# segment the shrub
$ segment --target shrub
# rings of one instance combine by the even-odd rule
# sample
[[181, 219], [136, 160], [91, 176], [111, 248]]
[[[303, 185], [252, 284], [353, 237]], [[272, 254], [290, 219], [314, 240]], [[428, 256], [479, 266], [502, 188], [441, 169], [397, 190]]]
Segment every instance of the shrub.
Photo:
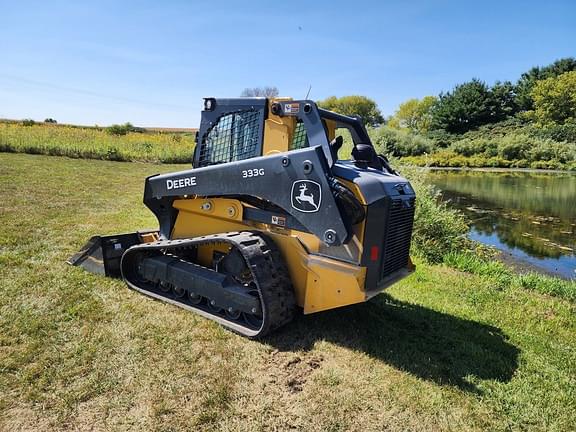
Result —
[[107, 132], [112, 135], [116, 135], [121, 136], [126, 134], [135, 130], [134, 126], [131, 123], [127, 122], [126, 124], [120, 125], [115, 124], [108, 127], [106, 129]]
[[414, 156], [421, 155], [425, 153], [431, 153], [434, 148], [432, 141], [420, 135], [411, 134], [411, 133], [390, 128], [385, 126], [377, 128], [371, 130], [371, 139], [377, 151], [396, 156]]
[[517, 279], [518, 284], [523, 288], [533, 290], [545, 294], [566, 298], [572, 300], [576, 300], [576, 281], [567, 281], [535, 273], [529, 273], [527, 274], [518, 276]]
[[530, 145], [533, 140], [530, 136], [524, 135], [511, 135], [505, 137], [502, 139], [498, 148], [498, 154], [502, 157], [508, 160], [527, 159], [528, 155], [531, 145]]
[[474, 154], [481, 153], [484, 151], [483, 148], [479, 148], [476, 144], [476, 141], [468, 139], [463, 139], [453, 143], [450, 148], [458, 154], [465, 156], [470, 156]]
[[451, 149], [457, 153], [464, 156], [470, 156], [480, 154], [485, 154], [488, 156], [497, 156], [497, 145], [495, 141], [484, 138], [480, 138], [474, 139], [465, 138], [460, 140], [453, 143]]
[[22, 121], [22, 125], [25, 126], [33, 126], [37, 123], [34, 120], [30, 119], [25, 119]]
[[440, 148], [447, 148], [457, 139], [458, 135], [454, 135], [450, 133], [443, 130], [434, 130], [426, 133], [426, 137], [431, 140], [434, 146]]
[[427, 139], [419, 135], [414, 135], [408, 134], [402, 138], [404, 139], [399, 140], [394, 149], [393, 154], [400, 156], [414, 156], [421, 155], [427, 153], [431, 153], [433, 150], [433, 144]]
[[551, 170], [560, 169], [562, 168], [562, 166], [559, 162], [555, 161], [534, 161], [530, 163], [530, 168], [535, 169], [547, 169]]
[[515, 168], [528, 168], [530, 167], [530, 163], [528, 160], [524, 159], [518, 159], [520, 160], [515, 160], [511, 162], [510, 167]]
[[570, 124], [555, 125], [543, 128], [533, 128], [532, 135], [538, 137], [546, 139], [547, 138], [556, 141], [563, 141], [572, 143], [576, 143], [576, 124], [572, 124], [568, 123]]
[[345, 96], [339, 98], [332, 96], [318, 102], [318, 106], [325, 109], [350, 116], [359, 116], [366, 125], [378, 125], [383, 123], [384, 119], [375, 101], [365, 96], [353, 95]]
[[492, 157], [487, 160], [487, 166], [498, 168], [507, 168], [511, 167], [511, 162], [498, 156], [494, 156], [496, 157]]

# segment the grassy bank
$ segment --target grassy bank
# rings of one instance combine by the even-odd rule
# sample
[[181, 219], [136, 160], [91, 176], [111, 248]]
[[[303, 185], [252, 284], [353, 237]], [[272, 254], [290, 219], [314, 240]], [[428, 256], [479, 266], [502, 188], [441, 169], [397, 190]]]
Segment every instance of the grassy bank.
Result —
[[24, 153], [63, 156], [74, 158], [109, 160], [118, 161], [136, 161], [170, 163], [188, 163], [191, 159], [194, 146], [194, 134], [155, 132], [130, 132], [125, 135], [115, 135], [104, 129], [42, 124], [33, 124], [26, 126], [19, 123], [0, 123], [0, 152]]
[[576, 302], [576, 282], [546, 276], [538, 273], [516, 274], [502, 262], [494, 261], [490, 261], [479, 257], [473, 253], [468, 253], [450, 252], [443, 257], [443, 262], [453, 268], [469, 273], [475, 274], [483, 277], [494, 283], [497, 287], [502, 288], [514, 287], [534, 290], [543, 294], [561, 297], [571, 301]]
[[264, 342], [251, 342], [223, 330], [219, 326], [183, 310], [151, 300], [126, 289], [120, 281], [102, 278], [65, 265], [64, 261], [92, 234], [120, 232], [156, 226], [153, 218], [140, 202], [144, 176], [158, 172], [175, 170], [182, 167], [80, 160], [0, 153], [0, 186], [5, 193], [0, 210], [0, 430], [290, 430], [459, 430], [523, 430], [570, 431], [576, 422], [576, 309], [573, 302], [512, 283], [491, 271], [480, 271], [471, 264], [450, 263], [466, 271], [419, 261], [416, 273], [370, 303], [300, 318]]

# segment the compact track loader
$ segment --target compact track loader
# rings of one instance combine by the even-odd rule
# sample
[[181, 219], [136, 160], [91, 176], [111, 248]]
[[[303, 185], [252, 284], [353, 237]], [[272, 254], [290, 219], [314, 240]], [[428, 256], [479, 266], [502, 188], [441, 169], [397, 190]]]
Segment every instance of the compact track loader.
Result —
[[[360, 118], [344, 116], [320, 108], [311, 100], [251, 98], [223, 99], [205, 98], [192, 169], [148, 177], [145, 182], [143, 203], [158, 217], [159, 230], [93, 237], [83, 249], [68, 261], [89, 271], [123, 279], [130, 288], [152, 297], [193, 311], [247, 337], [258, 338], [289, 322], [299, 307], [307, 314], [366, 301], [414, 270], [409, 254], [415, 206], [415, 194], [409, 182], [392, 169], [385, 157], [377, 155]], [[346, 128], [352, 139], [351, 160], [339, 160], [343, 139], [336, 132]]]

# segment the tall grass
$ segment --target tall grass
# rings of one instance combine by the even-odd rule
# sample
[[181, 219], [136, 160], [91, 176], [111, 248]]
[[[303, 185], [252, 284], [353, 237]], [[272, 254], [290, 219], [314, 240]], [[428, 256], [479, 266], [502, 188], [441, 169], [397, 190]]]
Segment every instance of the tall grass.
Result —
[[463, 214], [457, 210], [451, 208], [439, 198], [439, 191], [426, 181], [427, 171], [413, 166], [400, 166], [401, 174], [408, 178], [416, 192], [416, 209], [412, 242], [412, 252], [431, 263], [442, 262], [444, 257], [447, 253], [469, 249], [473, 249], [473, 243], [467, 239], [468, 225]]
[[565, 298], [572, 301], [576, 301], [576, 281], [572, 280], [564, 280], [532, 272], [525, 274], [516, 274], [501, 262], [488, 260], [468, 252], [452, 251], [444, 255], [444, 263], [456, 269], [484, 277], [495, 283], [497, 287], [503, 289], [509, 287], [518, 287], [535, 291], [544, 294]]
[[194, 134], [154, 133], [149, 132], [143, 133], [130, 132], [124, 135], [115, 135], [96, 128], [84, 128], [55, 125], [38, 124], [26, 126], [12, 123], [0, 123], [0, 152], [7, 152], [65, 156], [73, 158], [96, 159], [120, 161], [140, 161], [160, 163], [186, 163], [191, 161], [194, 145]]

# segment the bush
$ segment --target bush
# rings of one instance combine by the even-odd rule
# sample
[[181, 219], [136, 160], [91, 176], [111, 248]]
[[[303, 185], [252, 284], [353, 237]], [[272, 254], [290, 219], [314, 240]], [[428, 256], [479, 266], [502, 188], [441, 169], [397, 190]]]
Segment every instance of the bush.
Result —
[[498, 154], [506, 160], [510, 160], [527, 159], [529, 150], [530, 150], [532, 138], [526, 135], [511, 135], [505, 137], [502, 139], [498, 148]]
[[30, 119], [25, 119], [22, 121], [22, 125], [25, 126], [33, 126], [37, 123], [34, 120]]
[[383, 123], [384, 119], [375, 101], [365, 96], [353, 95], [349, 96], [344, 96], [339, 98], [332, 96], [318, 102], [318, 106], [325, 109], [350, 116], [360, 116], [365, 125], [378, 125]]
[[120, 136], [128, 134], [129, 132], [133, 132], [135, 129], [133, 125], [131, 123], [127, 122], [126, 124], [120, 125], [115, 124], [110, 126], [106, 128], [106, 130], [109, 134], [114, 135]]
[[434, 146], [440, 148], [446, 148], [450, 146], [455, 139], [457, 139], [458, 135], [454, 135], [447, 132], [443, 130], [434, 130], [426, 133], [426, 137], [431, 140]]
[[484, 154], [488, 156], [495, 156], [498, 154], [497, 145], [495, 141], [484, 138], [472, 139], [466, 138], [461, 140], [454, 142], [451, 147], [456, 153], [465, 156], [470, 156], [480, 154]]
[[530, 163], [528, 160], [524, 159], [518, 159], [520, 160], [515, 160], [511, 162], [510, 167], [513, 168], [530, 168]]
[[372, 141], [378, 152], [381, 152], [395, 156], [401, 157], [406, 156], [415, 156], [433, 152], [434, 146], [432, 141], [420, 135], [411, 134], [411, 133], [394, 129], [385, 126], [377, 128], [370, 131]]
[[533, 290], [545, 294], [566, 298], [570, 300], [576, 300], [576, 281], [568, 281], [535, 273], [529, 273], [527, 274], [518, 276], [517, 279], [518, 284], [523, 288]]
[[530, 168], [535, 169], [543, 169], [554, 170], [561, 169], [563, 168], [561, 164], [559, 162], [555, 161], [534, 161], [530, 163]]
[[537, 137], [554, 140], [554, 141], [576, 143], [576, 124], [564, 124], [562, 125], [557, 125], [551, 126], [544, 128], [533, 128], [532, 135]]
[[530, 151], [530, 159], [533, 161], [554, 161], [563, 164], [574, 161], [576, 160], [576, 145], [562, 142], [556, 142], [549, 140], [539, 140], [532, 147]]

